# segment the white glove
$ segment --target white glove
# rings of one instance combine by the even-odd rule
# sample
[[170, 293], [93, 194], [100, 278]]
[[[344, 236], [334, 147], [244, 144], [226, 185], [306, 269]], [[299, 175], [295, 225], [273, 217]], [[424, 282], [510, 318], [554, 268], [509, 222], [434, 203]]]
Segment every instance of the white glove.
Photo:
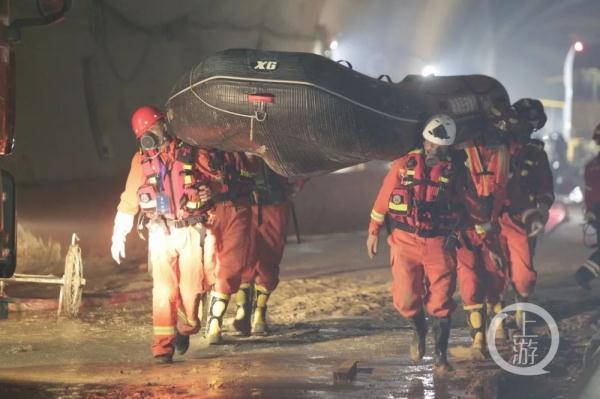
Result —
[[125, 239], [124, 235], [120, 241], [117, 237], [113, 237], [111, 249], [111, 254], [116, 263], [119, 264], [121, 263], [121, 258], [125, 259], [126, 255], [125, 254]]
[[121, 264], [121, 258], [125, 259], [125, 245], [126, 237], [133, 227], [133, 223], [134, 215], [121, 212], [117, 212], [115, 218], [112, 239], [111, 254], [116, 263]]

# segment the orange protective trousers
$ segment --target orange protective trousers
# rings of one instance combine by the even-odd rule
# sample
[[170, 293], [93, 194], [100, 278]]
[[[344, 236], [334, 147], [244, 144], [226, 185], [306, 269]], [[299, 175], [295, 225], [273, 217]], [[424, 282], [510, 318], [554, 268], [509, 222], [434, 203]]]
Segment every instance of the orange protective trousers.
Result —
[[431, 315], [435, 317], [446, 317], [455, 309], [456, 305], [452, 298], [456, 285], [455, 265], [451, 255], [446, 253], [443, 248], [445, 237], [424, 238], [401, 230], [395, 229], [388, 239], [393, 277], [392, 290], [394, 305], [400, 314], [407, 319], [414, 316], [424, 308]]
[[208, 288], [207, 276], [202, 266], [201, 241], [201, 231], [195, 227], [188, 227], [180, 228], [170, 227], [168, 231], [157, 223], [149, 224], [149, 261], [152, 267], [153, 287], [153, 327], [154, 337], [152, 349], [153, 356], [172, 354], [176, 331], [187, 336], [198, 332], [200, 328], [200, 321], [198, 315], [198, 310], [201, 296]]
[[499, 269], [492, 261], [489, 256], [489, 253], [474, 230], [467, 230], [466, 234], [467, 238], [461, 242], [461, 247], [456, 249], [457, 271], [457, 276], [461, 298], [464, 306], [470, 306], [484, 303], [485, 301], [494, 304], [499, 302], [506, 286], [506, 273], [504, 269]]
[[501, 238], [505, 253], [509, 265], [510, 279], [516, 292], [523, 297], [528, 297], [533, 291], [537, 278], [537, 274], [533, 266], [533, 254], [529, 238], [525, 227], [518, 222], [506, 212], [500, 217], [501, 234]]
[[244, 199], [234, 203], [230, 201], [217, 203], [214, 208], [213, 221], [208, 226], [206, 238], [204, 244], [204, 263], [210, 271], [211, 277], [211, 283], [215, 292], [222, 294], [230, 295], [238, 291], [241, 281], [243, 271], [247, 264], [250, 251], [251, 210], [248, 200]]
[[247, 266], [244, 271], [242, 278], [242, 283], [250, 283], [255, 282], [272, 292], [277, 286], [279, 281], [279, 268], [283, 255], [286, 242], [286, 234], [290, 211], [290, 204], [286, 202], [275, 204], [263, 205], [261, 210], [262, 216], [262, 222], [259, 227], [258, 215], [259, 211], [259, 206], [252, 206], [251, 255]]

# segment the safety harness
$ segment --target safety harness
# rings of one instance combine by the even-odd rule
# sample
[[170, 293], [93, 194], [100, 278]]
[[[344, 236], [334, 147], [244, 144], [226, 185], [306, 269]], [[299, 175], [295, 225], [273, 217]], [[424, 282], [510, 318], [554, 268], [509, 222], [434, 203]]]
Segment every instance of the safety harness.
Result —
[[474, 144], [465, 149], [467, 156], [467, 166], [470, 171], [479, 197], [487, 197], [493, 194], [498, 186], [506, 183], [508, 169], [509, 155], [505, 146], [500, 146], [493, 150], [489, 157], [489, 161], [486, 161], [486, 157], [482, 154], [479, 146]]
[[194, 168], [197, 152], [195, 148], [180, 141], [176, 141], [168, 144], [167, 153], [173, 154], [173, 160], [166, 160], [160, 150], [150, 150], [142, 151], [142, 168], [146, 183], [138, 189], [138, 197], [143, 216], [151, 220], [161, 220], [171, 226], [178, 227], [184, 227], [203, 222], [206, 212], [212, 204], [202, 202], [198, 197], [198, 188], [206, 183]]
[[451, 159], [442, 160], [435, 166], [428, 170], [425, 165], [422, 150], [415, 150], [409, 153], [409, 158], [406, 163], [406, 170], [398, 184], [392, 191], [389, 201], [388, 212], [392, 227], [424, 237], [431, 237], [447, 235], [456, 227], [457, 215], [450, 203], [446, 194], [447, 188], [452, 184], [453, 166]]

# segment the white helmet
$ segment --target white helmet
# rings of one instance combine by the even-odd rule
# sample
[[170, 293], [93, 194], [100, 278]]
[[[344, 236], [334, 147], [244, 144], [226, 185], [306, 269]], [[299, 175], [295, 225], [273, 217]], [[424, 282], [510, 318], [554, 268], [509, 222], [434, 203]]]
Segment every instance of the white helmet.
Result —
[[438, 114], [429, 119], [424, 128], [422, 135], [425, 140], [438, 145], [450, 146], [454, 143], [456, 136], [456, 126], [454, 120], [449, 116], [442, 114]]

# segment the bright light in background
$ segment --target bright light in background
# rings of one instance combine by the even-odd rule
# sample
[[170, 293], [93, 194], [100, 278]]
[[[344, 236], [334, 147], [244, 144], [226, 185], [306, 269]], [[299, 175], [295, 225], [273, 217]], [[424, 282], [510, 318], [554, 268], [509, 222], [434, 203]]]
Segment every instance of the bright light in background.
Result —
[[422, 70], [421, 74], [426, 77], [429, 76], [437, 75], [438, 73], [438, 69], [433, 65], [426, 65]]
[[338, 41], [334, 39], [334, 40], [331, 41], [330, 46], [329, 45], [330, 50], [335, 50], [337, 49], [339, 44]]
[[576, 41], [578, 42], [574, 43], [574, 47], [575, 51], [579, 52], [583, 51], [584, 47], [583, 43], [580, 41]]

